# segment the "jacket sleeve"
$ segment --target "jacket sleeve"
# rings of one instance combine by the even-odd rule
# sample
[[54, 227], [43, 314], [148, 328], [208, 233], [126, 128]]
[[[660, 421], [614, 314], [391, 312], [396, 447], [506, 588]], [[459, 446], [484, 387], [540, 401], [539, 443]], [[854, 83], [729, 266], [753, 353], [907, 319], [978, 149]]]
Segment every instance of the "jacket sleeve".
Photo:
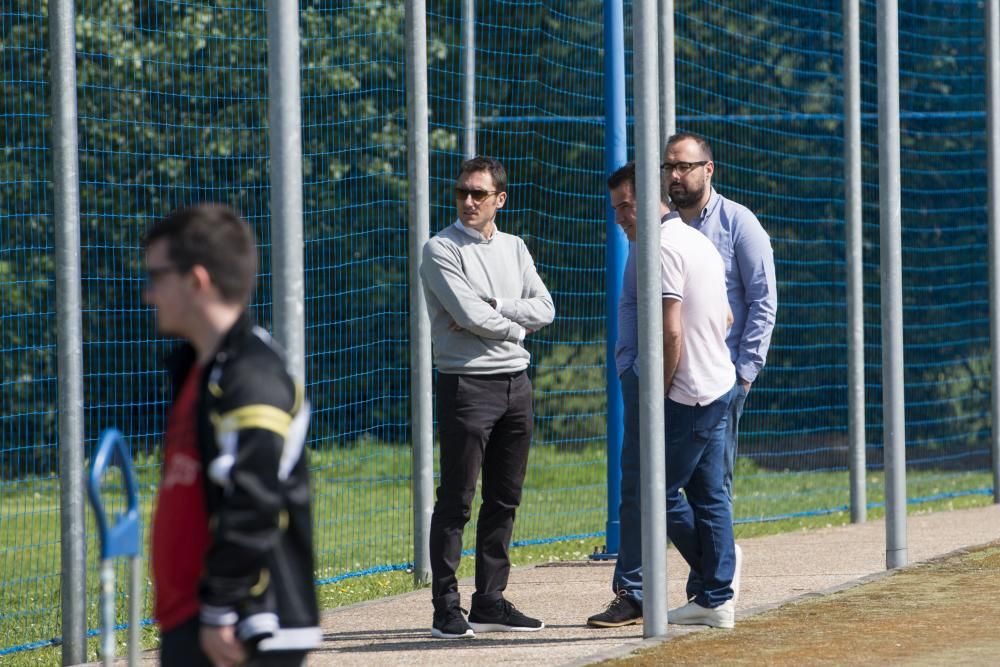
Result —
[[[218, 395], [211, 414], [219, 456], [206, 464], [209, 493], [219, 499], [210, 520], [213, 542], [206, 557], [200, 592], [202, 622], [212, 625], [240, 624], [239, 633], [242, 639], [269, 634], [278, 628], [275, 614], [259, 613], [268, 606], [260, 601], [267, 591], [269, 579], [268, 557], [280, 536], [283, 522], [287, 521], [280, 477], [290, 455], [300, 456], [306, 433], [300, 419], [308, 419], [301, 391], [286, 374], [241, 364], [241, 369], [225, 373], [222, 381], [215, 387], [209, 382], [208, 392]], [[252, 615], [251, 627], [242, 627]]]

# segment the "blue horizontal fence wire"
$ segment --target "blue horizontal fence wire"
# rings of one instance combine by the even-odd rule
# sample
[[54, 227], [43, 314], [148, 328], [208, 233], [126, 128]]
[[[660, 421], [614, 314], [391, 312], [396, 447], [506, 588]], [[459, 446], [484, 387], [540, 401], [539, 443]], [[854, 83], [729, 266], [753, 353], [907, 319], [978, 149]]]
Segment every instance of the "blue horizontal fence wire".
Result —
[[[681, 1], [676, 16], [678, 128], [705, 134], [715, 147], [717, 190], [754, 210], [771, 236], [776, 258], [780, 306], [769, 362], [751, 392], [743, 419], [735, 487], [737, 534], [760, 522], [799, 522], [848, 512], [841, 6], [839, 0], [804, 5], [778, 0], [734, 3]], [[300, 1], [305, 240], [307, 383], [315, 410], [310, 435], [318, 585], [408, 570], [412, 559], [407, 272], [406, 76], [403, 3]], [[260, 3], [156, 0], [80, 0], [77, 9], [86, 443], [88, 453], [102, 427], [114, 425], [126, 433], [135, 458], [146, 522], [159, 482], [159, 450], [169, 396], [160, 360], [173, 343], [156, 332], [151, 312], [142, 302], [141, 236], [150, 223], [178, 204], [219, 199], [242, 210], [257, 234], [262, 265], [253, 314], [270, 327], [270, 246], [266, 16]], [[497, 223], [523, 237], [556, 301], [557, 321], [528, 339], [535, 393], [535, 441], [512, 547], [521, 548], [564, 542], [600, 543], [605, 525], [604, 233], [602, 2], [598, 0], [476, 2], [478, 151], [502, 159], [510, 175], [509, 200]], [[910, 504], [986, 501], [989, 489], [989, 381], [985, 106], [982, 8], [963, 2], [920, 2], [900, 13], [903, 226], [908, 482]], [[34, 0], [13, 0], [0, 8], [0, 147], [0, 417], [0, 657], [60, 643], [60, 587], [53, 218], [50, 165], [46, 14]], [[861, 5], [867, 463], [870, 509], [882, 508], [882, 456], [875, 1]], [[428, 2], [432, 233], [455, 219], [450, 191], [462, 157], [460, 3]], [[631, 3], [626, 2], [626, 76], [631, 96]], [[466, 532], [465, 555], [474, 548], [476, 506]], [[89, 593], [96, 601], [96, 562], [90, 562]], [[98, 552], [88, 524], [88, 553]]]
[[[62, 642], [61, 636], [49, 639], [38, 641], [2, 649], [0, 649], [0, 656], [52, 646], [59, 646]], [[144, 627], [150, 626], [155, 624], [154, 620], [150, 618], [140, 620], [139, 626]], [[91, 629], [86, 632], [86, 637], [97, 637], [102, 631], [95, 629]], [[114, 624], [114, 631], [127, 630], [129, 626], [127, 623]]]

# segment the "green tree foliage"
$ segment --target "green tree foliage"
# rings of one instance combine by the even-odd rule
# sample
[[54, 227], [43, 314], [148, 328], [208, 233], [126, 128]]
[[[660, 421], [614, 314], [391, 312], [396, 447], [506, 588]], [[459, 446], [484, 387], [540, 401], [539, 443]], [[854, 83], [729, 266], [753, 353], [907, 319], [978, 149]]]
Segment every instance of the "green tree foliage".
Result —
[[52, 281], [54, 264], [53, 237], [50, 227], [51, 204], [46, 124], [49, 113], [46, 80], [46, 50], [44, 17], [33, 2], [6, 3], [0, 10], [0, 211], [0, 407], [0, 475], [12, 469], [19, 473], [37, 472], [37, 459], [54, 455], [55, 415], [51, 399], [56, 393], [55, 324], [55, 294]]
[[[87, 429], [118, 423], [150, 447], [161, 429], [166, 389], [158, 360], [166, 350], [141, 302], [141, 236], [149, 222], [180, 203], [223, 200], [245, 212], [261, 242], [262, 278], [255, 305], [262, 322], [270, 322], [267, 28], [263, 4], [228, 0], [82, 0], [76, 4]], [[756, 211], [775, 242], [782, 310], [767, 368], [751, 400], [746, 431], [763, 464], [789, 465], [788, 451], [805, 467], [836, 463], [846, 423], [840, 6], [830, 2], [802, 8], [775, 1], [741, 4], [681, 2], [677, 14], [678, 127], [707, 134], [716, 149], [718, 190]], [[406, 78], [403, 2], [304, 0], [300, 4], [306, 258], [307, 373], [317, 411], [313, 433], [320, 447], [365, 438], [405, 442], [408, 424]], [[524, 237], [556, 299], [557, 321], [527, 341], [536, 363], [541, 439], [551, 443], [600, 438], [606, 400], [591, 352], [603, 350], [605, 211], [603, 155], [603, 35], [601, 2], [477, 2], [477, 79], [478, 151], [502, 158], [510, 174], [510, 198], [499, 224]], [[923, 2], [903, 20], [904, 246], [908, 373], [918, 439], [930, 446], [971, 446], [983, 431], [984, 402], [966, 397], [967, 383], [942, 379], [985, 360], [984, 189], [974, 184], [983, 169], [981, 19], [973, 5]], [[0, 8], [0, 296], [4, 468], [22, 471], [48, 469], [55, 461], [55, 300], [46, 3], [10, 0]], [[451, 223], [454, 213], [449, 191], [461, 158], [459, 2], [442, 0], [428, 4], [432, 231]], [[878, 304], [874, 3], [863, 9], [867, 302]], [[872, 436], [878, 441], [878, 311], [866, 309]]]

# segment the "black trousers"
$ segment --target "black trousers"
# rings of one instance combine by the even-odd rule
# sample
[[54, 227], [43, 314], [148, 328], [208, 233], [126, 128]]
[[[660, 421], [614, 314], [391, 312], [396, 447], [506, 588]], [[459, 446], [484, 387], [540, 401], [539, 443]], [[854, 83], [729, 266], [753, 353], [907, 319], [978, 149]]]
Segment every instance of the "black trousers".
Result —
[[[200, 623], [199, 616], [195, 616], [181, 625], [161, 633], [160, 664], [164, 667], [215, 667], [201, 648], [199, 639]], [[298, 667], [305, 663], [306, 651], [259, 652], [250, 648], [244, 667]]]
[[516, 510], [520, 504], [533, 428], [532, 387], [527, 372], [512, 374], [484, 375], [455, 375], [439, 373], [437, 383], [437, 412], [440, 446], [440, 482], [430, 528], [430, 558], [432, 573], [432, 593], [436, 606], [457, 603], [459, 598], [455, 573], [460, 563], [464, 526], [469, 521], [479, 473], [482, 469], [482, 502], [477, 525], [474, 605], [496, 602], [506, 588], [510, 569], [509, 550]]

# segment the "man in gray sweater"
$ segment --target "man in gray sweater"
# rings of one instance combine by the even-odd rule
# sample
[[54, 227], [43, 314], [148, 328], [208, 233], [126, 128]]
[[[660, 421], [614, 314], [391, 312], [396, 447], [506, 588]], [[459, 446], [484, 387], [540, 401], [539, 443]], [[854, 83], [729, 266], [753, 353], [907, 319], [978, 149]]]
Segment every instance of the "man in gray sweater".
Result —
[[[434, 359], [437, 370], [437, 412], [440, 447], [440, 482], [430, 528], [433, 616], [432, 637], [448, 639], [474, 637], [476, 632], [541, 630], [544, 624], [519, 612], [503, 595], [510, 571], [509, 549], [516, 509], [520, 503], [533, 427], [532, 386], [526, 371], [531, 355], [523, 348], [524, 337], [553, 322], [554, 304], [522, 239], [499, 231], [495, 223], [497, 212], [506, 202], [507, 175], [499, 160], [478, 156], [463, 163], [454, 189], [458, 219], [424, 244], [421, 276], [432, 326]], [[480, 468], [483, 472], [482, 503], [477, 524], [475, 584], [468, 621], [462, 613], [456, 575], [461, 556], [464, 525], [469, 521]]]

